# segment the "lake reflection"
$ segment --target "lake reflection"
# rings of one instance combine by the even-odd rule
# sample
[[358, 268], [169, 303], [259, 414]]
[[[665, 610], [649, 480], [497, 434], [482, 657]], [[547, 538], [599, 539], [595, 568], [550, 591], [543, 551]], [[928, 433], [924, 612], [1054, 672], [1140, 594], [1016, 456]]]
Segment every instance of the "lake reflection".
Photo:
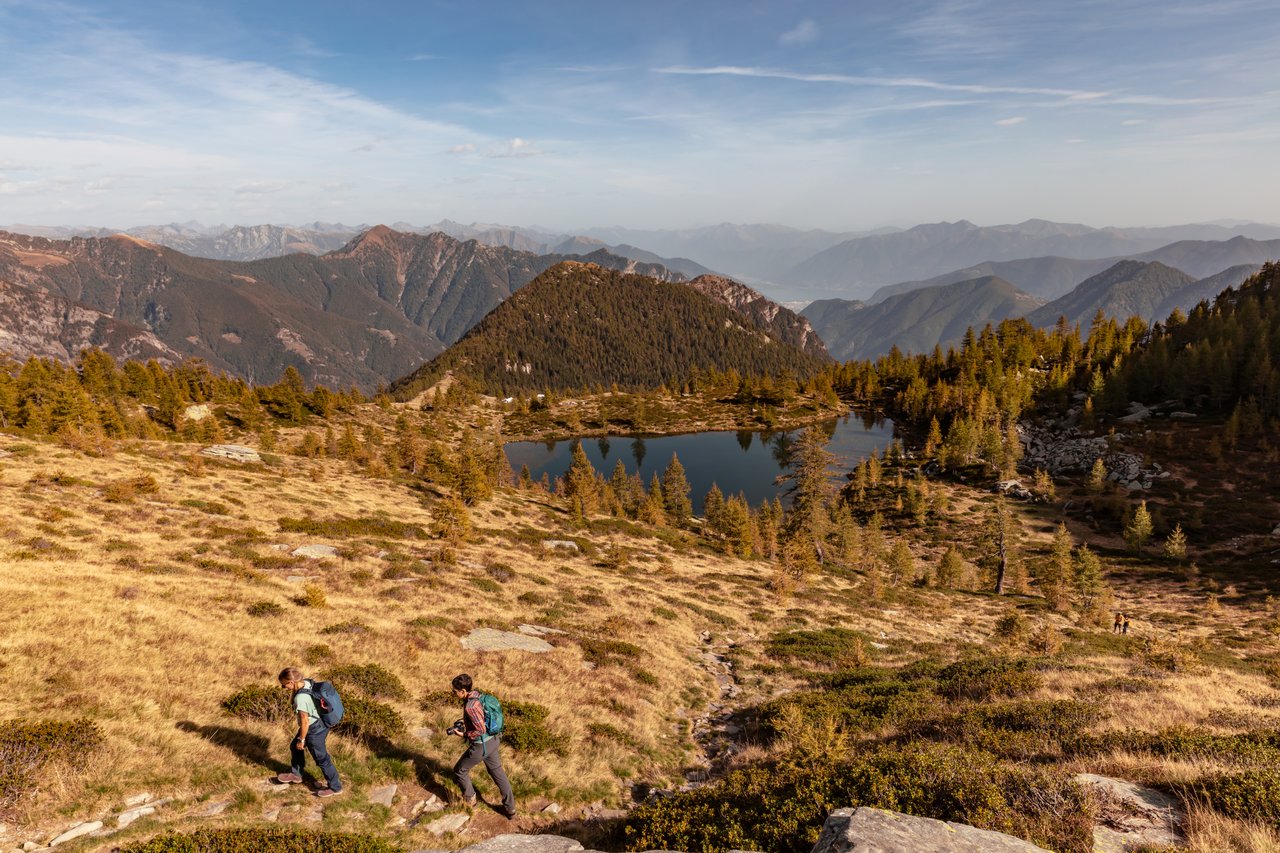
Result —
[[[630, 474], [638, 470], [647, 487], [654, 473], [661, 475], [674, 453], [679, 457], [691, 487], [695, 513], [701, 513], [703, 498], [714, 481], [726, 495], [743, 493], [752, 507], [779, 494], [782, 488], [774, 484], [777, 476], [785, 471], [800, 430], [769, 433], [743, 430], [660, 436], [617, 435], [582, 439], [583, 449], [594, 467], [608, 478], [620, 459]], [[893, 426], [890, 420], [871, 422], [854, 415], [816, 425], [830, 436], [827, 448], [838, 457], [836, 475], [844, 474], [873, 451], [880, 451], [892, 440]], [[571, 462], [572, 440], [544, 442], [511, 442], [504, 448], [514, 471], [519, 472], [522, 465], [527, 465], [535, 482], [546, 472], [551, 482], [566, 472]]]

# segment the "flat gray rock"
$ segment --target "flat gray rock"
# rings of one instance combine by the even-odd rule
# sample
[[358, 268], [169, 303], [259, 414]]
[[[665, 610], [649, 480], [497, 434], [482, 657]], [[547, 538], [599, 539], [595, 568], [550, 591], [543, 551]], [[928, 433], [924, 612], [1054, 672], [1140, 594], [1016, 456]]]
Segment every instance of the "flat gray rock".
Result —
[[424, 826], [425, 830], [433, 835], [438, 837], [461, 830], [469, 822], [470, 816], [464, 813], [454, 813], [440, 818]]
[[829, 815], [812, 853], [1049, 853], [1042, 848], [1005, 834], [978, 829], [967, 825], [914, 816], [873, 808], [838, 809]]
[[553, 646], [540, 638], [488, 628], [477, 628], [459, 641], [464, 648], [476, 651], [491, 651], [518, 650], [536, 653], [544, 653], [554, 650]]
[[472, 853], [574, 853], [585, 850], [582, 844], [573, 839], [554, 835], [538, 835], [506, 834], [492, 837], [467, 848]]
[[371, 803], [385, 806], [389, 808], [393, 805], [398, 788], [394, 783], [374, 790], [368, 795], [368, 801]]
[[54, 847], [97, 831], [103, 828], [103, 821], [89, 821], [71, 827], [49, 841], [48, 847]]
[[555, 540], [549, 539], [542, 542], [542, 547], [546, 550], [550, 551], [561, 550], [576, 553], [580, 551], [579, 545], [575, 542], [571, 540]]
[[1077, 783], [1093, 788], [1100, 802], [1099, 823], [1094, 832], [1094, 853], [1122, 853], [1134, 848], [1149, 846], [1180, 846], [1183, 840], [1181, 830], [1185, 817], [1179, 802], [1161, 791], [1141, 786], [1129, 781], [1091, 774], [1077, 774], [1074, 778]]
[[214, 445], [204, 448], [200, 451], [201, 455], [214, 458], [221, 458], [239, 462], [260, 463], [262, 460], [257, 450], [248, 446], [229, 444]]
[[292, 556], [314, 559], [331, 558], [336, 558], [340, 555], [334, 546], [321, 544], [310, 544], [296, 548], [290, 552]]

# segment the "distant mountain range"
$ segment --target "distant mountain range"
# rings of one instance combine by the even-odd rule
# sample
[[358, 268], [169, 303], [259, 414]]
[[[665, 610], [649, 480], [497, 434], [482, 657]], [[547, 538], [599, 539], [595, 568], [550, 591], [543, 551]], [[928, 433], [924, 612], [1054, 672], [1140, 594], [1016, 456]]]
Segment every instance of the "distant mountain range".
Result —
[[[1165, 262], [1195, 275], [1207, 275], [1239, 262], [1259, 263], [1265, 258], [1241, 257], [1246, 245], [1271, 246], [1241, 234], [1241, 230], [1215, 225], [1128, 229], [1113, 228], [1101, 229], [1033, 220], [1018, 224], [983, 227], [966, 221], [921, 225], [902, 232], [867, 236], [840, 242], [796, 265], [782, 276], [781, 284], [838, 293], [847, 298], [868, 296], [881, 286], [906, 280], [939, 285], [935, 277], [950, 275], [948, 271], [982, 265], [979, 274], [1004, 276], [1036, 293], [1048, 295], [1079, 272], [1043, 265], [1050, 278], [1039, 278], [1030, 267], [1021, 274], [997, 267], [995, 263], [1030, 258], [1084, 260], [1132, 258]], [[1252, 226], [1249, 232], [1280, 245], [1280, 227]], [[1258, 255], [1275, 254], [1275, 248], [1264, 248]]]
[[1050, 303], [1024, 292], [1003, 278], [989, 275], [955, 282], [919, 287], [886, 296], [874, 303], [838, 299], [814, 301], [802, 311], [836, 359], [875, 358], [885, 354], [895, 345], [903, 352], [921, 353], [958, 343], [967, 328], [979, 329], [1007, 318], [1025, 317], [1033, 325], [1048, 328], [1064, 317], [1069, 325], [1079, 325], [1086, 333], [1098, 311], [1121, 320], [1136, 315], [1150, 322], [1165, 320], [1176, 307], [1188, 313], [1196, 304], [1242, 282], [1261, 266], [1243, 263], [1201, 279], [1157, 261], [1122, 260], [1091, 276]]
[[808, 352], [773, 335], [776, 328], [800, 328], [809, 325], [779, 306], [768, 312], [773, 318], [764, 322], [762, 314], [737, 310], [755, 301], [732, 296], [737, 305], [726, 304], [719, 296], [734, 293], [733, 282], [703, 280], [698, 286], [669, 282], [567, 260], [551, 267], [492, 311], [454, 346], [391, 388], [403, 400], [429, 388], [446, 374], [469, 377], [491, 393], [508, 394], [602, 386], [649, 387], [685, 380], [692, 370], [733, 370], [750, 375], [790, 373], [804, 377], [831, 360], [811, 333]]

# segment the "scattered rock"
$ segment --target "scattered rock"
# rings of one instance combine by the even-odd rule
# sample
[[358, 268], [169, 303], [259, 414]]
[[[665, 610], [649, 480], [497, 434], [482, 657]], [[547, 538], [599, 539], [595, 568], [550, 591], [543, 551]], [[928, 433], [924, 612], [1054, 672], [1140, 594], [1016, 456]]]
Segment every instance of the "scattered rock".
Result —
[[1020, 481], [1015, 479], [996, 482], [995, 491], [1018, 500], [1031, 500], [1033, 495]]
[[323, 822], [324, 810], [322, 806], [314, 806], [303, 818], [303, 822], [312, 823], [319, 823]]
[[117, 820], [117, 827], [122, 829], [128, 826], [135, 821], [142, 817], [156, 813], [156, 806], [152, 805], [141, 805], [131, 809], [127, 810], [118, 815]]
[[207, 404], [198, 404], [187, 406], [183, 413], [184, 419], [194, 422], [199, 422], [211, 416], [212, 412]]
[[371, 803], [385, 806], [389, 808], [393, 805], [398, 788], [396, 784], [392, 784], [375, 789], [369, 794], [367, 799]]
[[138, 806], [148, 802], [152, 799], [152, 794], [145, 792], [131, 796], [124, 801], [124, 806], [127, 808]]
[[49, 841], [48, 847], [54, 847], [97, 831], [103, 827], [103, 821], [90, 821], [75, 825], [69, 828]]
[[334, 546], [319, 544], [311, 544], [298, 547], [294, 549], [290, 552], [292, 556], [314, 559], [329, 558], [337, 558], [339, 555], [338, 551]]
[[232, 800], [221, 800], [208, 803], [204, 808], [194, 814], [197, 817], [213, 817], [222, 814], [231, 804]]
[[281, 806], [276, 806], [272, 807], [269, 807], [262, 812], [262, 820], [269, 822], [274, 822], [278, 821], [282, 808]]
[[39, 849], [41, 845], [40, 845], [35, 842], [31, 841], [27, 841], [22, 844], [21, 849], [26, 853]]
[[248, 446], [229, 444], [221, 444], [204, 448], [199, 452], [204, 456], [227, 459], [233, 461], [251, 463], [260, 463], [262, 460], [257, 450]]
[[5, 458], [11, 456], [12, 454], [9, 450], [0, 449], [0, 458]]
[[834, 811], [828, 817], [812, 853], [954, 853], [1048, 853], [1044, 849], [1006, 834], [978, 829], [967, 825], [913, 816], [874, 808], [862, 807], [857, 809], [847, 808]]
[[1184, 411], [1175, 411], [1169, 413], [1169, 418], [1182, 420], [1183, 419], [1193, 419], [1197, 417], [1197, 414]]
[[562, 811], [562, 807], [558, 803], [552, 802], [541, 809], [542, 812], [548, 814], [558, 814]]
[[466, 848], [469, 853], [573, 853], [584, 850], [583, 845], [574, 839], [553, 835], [532, 835], [506, 834], [492, 837]]
[[1077, 774], [1074, 778], [1078, 783], [1092, 787], [1099, 795], [1100, 804], [1099, 823], [1094, 832], [1094, 853], [1121, 853], [1134, 848], [1152, 846], [1177, 846], [1182, 843], [1181, 828], [1184, 816], [1179, 802], [1160, 791], [1143, 787], [1129, 781], [1091, 774]]
[[571, 540], [543, 540], [542, 547], [546, 550], [552, 551], [557, 550], [563, 550], [575, 553], [580, 552], [580, 548], [577, 543]]
[[540, 638], [527, 636], [523, 634], [487, 628], [476, 628], [468, 635], [460, 640], [462, 646], [470, 650], [481, 651], [519, 650], [537, 653], [551, 652], [555, 648]]
[[433, 793], [426, 798], [415, 803], [411, 810], [411, 816], [416, 817], [420, 815], [429, 814], [441, 811], [445, 809], [446, 805], [437, 795]]
[[286, 578], [286, 582], [291, 583], [305, 583], [310, 579], [306, 576], [292, 575], [287, 575]]
[[435, 729], [428, 727], [420, 727], [412, 730], [412, 734], [419, 739], [426, 741], [431, 740], [435, 734]]
[[463, 828], [468, 822], [470, 818], [466, 813], [454, 813], [435, 820], [425, 826], [426, 831], [437, 837], [456, 832]]

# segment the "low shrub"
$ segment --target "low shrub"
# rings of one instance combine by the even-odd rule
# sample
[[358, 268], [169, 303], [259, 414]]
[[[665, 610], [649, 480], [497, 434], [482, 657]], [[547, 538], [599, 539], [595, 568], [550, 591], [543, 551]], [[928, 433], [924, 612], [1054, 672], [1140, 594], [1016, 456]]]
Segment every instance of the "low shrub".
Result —
[[846, 763], [816, 761], [806, 766], [760, 765], [731, 773], [718, 783], [644, 804], [629, 813], [624, 829], [628, 850], [660, 849], [697, 851], [744, 849], [807, 852], [813, 845], [828, 813], [835, 808], [868, 805], [938, 819], [957, 821], [1018, 836], [1053, 849], [1092, 850], [1092, 817], [1086, 798], [1065, 773], [1004, 763], [984, 752], [925, 743], [901, 747], [885, 747]]
[[281, 722], [291, 719], [293, 712], [290, 696], [286, 690], [258, 685], [249, 685], [230, 695], [221, 702], [221, 708], [230, 715], [238, 718], [272, 723]]
[[247, 611], [250, 616], [259, 617], [274, 617], [283, 614], [283, 607], [279, 604], [275, 602], [267, 600], [259, 600], [248, 606]]
[[549, 709], [541, 704], [513, 700], [502, 704], [504, 715], [504, 729], [501, 742], [518, 751], [534, 753], [549, 752], [558, 756], [567, 755], [568, 737], [547, 727], [546, 720], [549, 714]]
[[1214, 809], [1233, 819], [1266, 823], [1274, 827], [1280, 826], [1280, 778], [1273, 770], [1267, 769], [1236, 774], [1218, 775], [1179, 787], [1177, 792], [1189, 801], [1203, 800], [1208, 802]]
[[203, 829], [187, 834], [166, 833], [148, 840], [131, 843], [121, 848], [121, 853], [314, 853], [319, 850], [328, 853], [402, 853], [402, 848], [369, 834], [272, 827], [237, 827], [238, 828]]
[[153, 476], [148, 474], [112, 481], [104, 486], [103, 495], [104, 499], [110, 502], [130, 502], [140, 495], [158, 493], [159, 485]]
[[1043, 679], [1036, 669], [1038, 662], [1027, 658], [996, 658], [967, 659], [945, 666], [937, 674], [937, 693], [952, 700], [965, 699], [980, 701], [995, 698], [1015, 698], [1033, 692], [1043, 684]]
[[330, 659], [334, 656], [334, 651], [328, 644], [314, 644], [305, 648], [303, 652], [303, 659], [305, 663], [314, 665]]
[[1002, 757], [1022, 760], [1061, 754], [1063, 742], [1076, 743], [1086, 728], [1096, 722], [1099, 716], [1098, 709], [1085, 703], [1071, 700], [1035, 701], [1019, 701], [972, 706], [956, 713], [945, 713], [924, 720], [912, 727], [912, 734], [959, 743], [985, 750]]
[[771, 638], [765, 652], [772, 658], [782, 661], [799, 661], [814, 667], [826, 669], [839, 669], [866, 665], [868, 658], [865, 637], [860, 632], [845, 628], [825, 628], [817, 630], [803, 630], [777, 633]]
[[644, 654], [644, 650], [636, 645], [625, 641], [609, 638], [599, 638], [579, 637], [577, 641], [586, 660], [597, 665], [619, 664], [628, 661], [639, 660]]
[[354, 518], [338, 517], [323, 519], [281, 517], [278, 522], [281, 531], [302, 533], [313, 536], [331, 538], [382, 537], [396, 539], [426, 539], [426, 533], [421, 526], [381, 517], [358, 517]]
[[398, 677], [380, 665], [375, 663], [359, 665], [353, 664], [329, 669], [325, 677], [341, 688], [353, 687], [372, 698], [384, 698], [398, 700], [408, 699], [408, 691]]
[[1115, 751], [1146, 753], [1173, 758], [1204, 758], [1235, 765], [1280, 764], [1280, 733], [1274, 730], [1221, 735], [1206, 730], [1183, 726], [1152, 732], [1139, 731], [1132, 729], [1081, 735], [1064, 740], [1064, 746], [1071, 755], [1093, 755]]
[[393, 738], [404, 733], [407, 727], [403, 718], [395, 709], [384, 703], [356, 694], [342, 694], [345, 711], [343, 719], [335, 729], [337, 733], [366, 740], [379, 740]]
[[365, 634], [371, 632], [369, 626], [360, 620], [350, 620], [334, 624], [321, 629], [320, 633], [325, 635], [348, 634]]
[[0, 813], [34, 787], [36, 774], [44, 767], [57, 764], [68, 764], [74, 758], [80, 767], [86, 766], [82, 760], [102, 745], [102, 733], [95, 723], [83, 718], [68, 720], [37, 720], [15, 719], [0, 723]]

